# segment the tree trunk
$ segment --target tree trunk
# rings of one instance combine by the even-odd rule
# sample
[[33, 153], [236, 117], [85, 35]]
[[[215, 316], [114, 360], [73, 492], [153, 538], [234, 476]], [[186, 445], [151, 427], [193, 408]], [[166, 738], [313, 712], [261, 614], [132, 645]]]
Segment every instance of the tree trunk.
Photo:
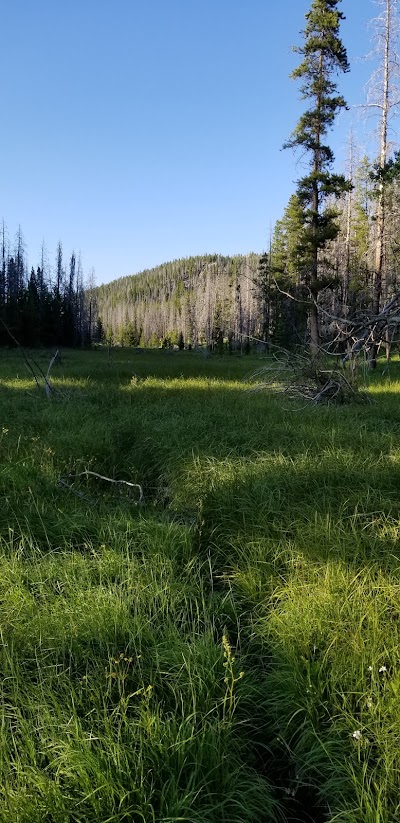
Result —
[[[373, 292], [372, 310], [375, 315], [379, 314], [382, 296], [382, 282], [384, 258], [385, 207], [385, 199], [384, 180], [380, 178], [378, 186], [378, 198], [376, 216], [376, 238]], [[380, 171], [384, 170], [387, 154], [387, 140], [389, 105], [389, 81], [390, 59], [390, 44], [391, 26], [392, 0], [386, 0], [385, 13], [384, 65], [383, 70], [383, 93], [381, 107], [381, 120], [379, 166]], [[374, 343], [371, 349], [369, 365], [371, 369], [376, 369], [377, 347]]]
[[319, 323], [318, 311], [316, 303], [312, 303], [309, 310], [310, 336], [310, 347], [312, 356], [317, 356], [319, 352], [320, 348], [320, 344]]

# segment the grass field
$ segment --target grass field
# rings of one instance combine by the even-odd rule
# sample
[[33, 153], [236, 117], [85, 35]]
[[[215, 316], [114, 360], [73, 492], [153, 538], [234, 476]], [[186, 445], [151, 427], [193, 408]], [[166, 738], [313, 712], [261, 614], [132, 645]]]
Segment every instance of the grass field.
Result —
[[[274, 392], [253, 392], [244, 378], [263, 365], [256, 356], [206, 359], [196, 352], [130, 351], [65, 352], [51, 372], [52, 398], [36, 386], [19, 351], [0, 351], [0, 724], [0, 823], [262, 823], [299, 820], [350, 823], [392, 823], [400, 819], [400, 560], [399, 548], [400, 444], [400, 362], [367, 378], [371, 404], [304, 408]], [[87, 471], [140, 485], [144, 501], [139, 503], [139, 489], [80, 474]], [[35, 352], [34, 359], [46, 372], [49, 353]]]

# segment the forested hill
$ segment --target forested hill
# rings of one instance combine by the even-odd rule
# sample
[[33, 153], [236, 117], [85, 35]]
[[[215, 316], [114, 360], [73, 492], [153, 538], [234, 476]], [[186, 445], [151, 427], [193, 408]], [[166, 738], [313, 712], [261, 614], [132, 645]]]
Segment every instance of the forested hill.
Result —
[[165, 344], [196, 345], [203, 342], [209, 345], [220, 345], [225, 337], [232, 345], [242, 343], [252, 337], [261, 337], [263, 329], [263, 302], [257, 282], [258, 276], [259, 255], [225, 257], [214, 254], [176, 260], [132, 276], [125, 277], [96, 288], [91, 293], [94, 337], [125, 345], [159, 346], [160, 342]]

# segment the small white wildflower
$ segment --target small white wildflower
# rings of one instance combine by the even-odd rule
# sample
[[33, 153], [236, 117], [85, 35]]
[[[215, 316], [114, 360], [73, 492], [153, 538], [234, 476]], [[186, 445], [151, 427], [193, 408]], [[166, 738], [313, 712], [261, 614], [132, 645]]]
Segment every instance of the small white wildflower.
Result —
[[371, 665], [368, 667], [368, 671], [371, 672], [373, 671], [373, 667]]
[[369, 709], [373, 708], [373, 701], [371, 697], [368, 697], [366, 703], [368, 709]]
[[362, 732], [359, 730], [355, 730], [352, 735], [353, 739], [357, 740], [357, 741], [361, 740], [362, 736]]
[[387, 672], [387, 667], [384, 665], [382, 665], [379, 669], [379, 673], [383, 673]]

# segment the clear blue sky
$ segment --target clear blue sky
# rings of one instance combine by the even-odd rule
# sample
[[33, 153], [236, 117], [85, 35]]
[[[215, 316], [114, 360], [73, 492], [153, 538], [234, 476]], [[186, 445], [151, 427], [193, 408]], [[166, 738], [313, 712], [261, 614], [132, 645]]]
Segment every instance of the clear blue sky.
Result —
[[[225, 255], [266, 249], [270, 227], [281, 215], [301, 171], [291, 150], [281, 151], [303, 108], [297, 83], [287, 77], [299, 60], [290, 47], [302, 43], [301, 31], [311, 0], [67, 0], [9, 0], [2, 7], [2, 56], [1, 215], [5, 220], [12, 240], [20, 223], [26, 240], [29, 263], [37, 265], [43, 237], [53, 263], [57, 241], [62, 239], [65, 256], [80, 249], [86, 274], [93, 265], [98, 284], [180, 257], [216, 251]], [[364, 101], [364, 83], [374, 67], [359, 60], [370, 49], [367, 22], [377, 13], [373, 0], [343, 0], [341, 9], [347, 18], [341, 30], [353, 71], [338, 82], [350, 105]], [[345, 159], [344, 143], [352, 121], [361, 141], [366, 128], [353, 112], [343, 115], [331, 140], [339, 168]]]

